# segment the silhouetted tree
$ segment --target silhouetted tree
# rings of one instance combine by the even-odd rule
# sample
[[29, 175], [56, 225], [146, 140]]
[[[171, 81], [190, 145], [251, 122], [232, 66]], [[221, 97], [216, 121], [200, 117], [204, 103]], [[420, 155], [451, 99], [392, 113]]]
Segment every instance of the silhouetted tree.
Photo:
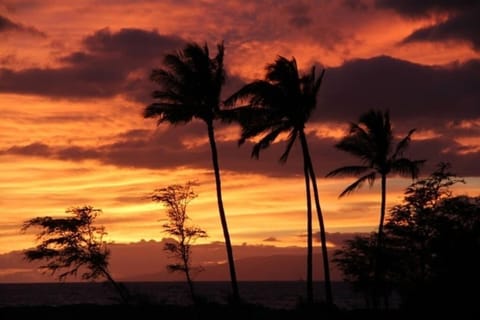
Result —
[[311, 198], [310, 183], [313, 187], [313, 193], [319, 222], [325, 280], [325, 287], [326, 301], [328, 305], [333, 305], [329, 265], [324, 222], [320, 204], [316, 179], [305, 132], [305, 126], [316, 106], [317, 97], [325, 70], [317, 77], [314, 67], [306, 74], [300, 76], [295, 58], [290, 60], [280, 56], [275, 62], [266, 66], [266, 73], [265, 80], [257, 80], [246, 85], [226, 100], [225, 104], [231, 106], [247, 100], [247, 104], [224, 112], [225, 119], [238, 121], [242, 127], [242, 133], [238, 144], [242, 144], [248, 139], [262, 135], [261, 139], [255, 143], [252, 152], [252, 157], [258, 158], [261, 150], [269, 147], [281, 133], [288, 133], [288, 137], [286, 149], [279, 160], [285, 163], [294, 144], [299, 138], [303, 157], [307, 204], [307, 303], [313, 303], [313, 291], [312, 252], [313, 248]]
[[125, 288], [116, 282], [112, 277], [108, 269], [108, 260], [111, 253], [102, 237], [106, 234], [104, 226], [94, 226], [94, 220], [101, 211], [90, 206], [70, 208], [65, 212], [74, 216], [65, 218], [54, 218], [49, 216], [33, 218], [24, 222], [22, 228], [23, 232], [32, 227], [37, 227], [41, 229], [37, 235], [37, 241], [41, 242], [33, 249], [24, 250], [24, 258], [29, 261], [44, 260], [48, 263], [39, 267], [43, 270], [49, 271], [53, 274], [60, 272], [57, 277], [61, 282], [69, 276], [76, 276], [81, 269], [83, 280], [93, 280], [104, 277], [111, 283], [123, 302], [127, 304], [129, 295]]
[[394, 273], [396, 286], [403, 299], [404, 303], [415, 308], [422, 307], [426, 308], [459, 305], [468, 308], [476, 307], [476, 303], [469, 292], [476, 289], [480, 280], [478, 272], [480, 268], [480, 197], [454, 196], [450, 187], [456, 184], [465, 182], [450, 171], [451, 166], [447, 163], [440, 163], [435, 171], [427, 178], [417, 181], [407, 188], [403, 203], [395, 206], [390, 211], [390, 216], [385, 226], [386, 236], [389, 246], [389, 250], [396, 253], [399, 270]]
[[459, 183], [464, 183], [464, 179], [458, 179], [454, 174], [449, 171], [450, 165], [446, 163], [440, 163], [437, 169], [429, 177], [415, 182], [406, 189], [403, 203], [396, 205], [390, 209], [390, 216], [385, 226], [386, 231], [394, 247], [399, 250], [406, 250], [403, 254], [406, 260], [402, 261], [405, 267], [409, 269], [404, 275], [410, 278], [409, 282], [413, 282], [417, 285], [424, 282], [429, 272], [427, 269], [431, 261], [431, 252], [428, 251], [429, 244], [438, 231], [433, 222], [438, 218], [438, 210], [442, 201], [452, 197], [452, 193], [449, 188], [453, 185]]
[[384, 112], [374, 110], [370, 110], [360, 116], [358, 123], [351, 123], [349, 132], [334, 146], [338, 149], [349, 153], [362, 160], [361, 164], [341, 167], [328, 173], [326, 177], [339, 176], [360, 176], [359, 179], [350, 185], [338, 197], [342, 197], [351, 193], [358, 189], [367, 181], [372, 187], [378, 174], [381, 179], [381, 198], [380, 219], [378, 229], [376, 246], [378, 251], [375, 266], [375, 272], [376, 282], [381, 282], [381, 257], [383, 234], [383, 230], [386, 207], [387, 176], [391, 174], [398, 174], [402, 176], [409, 176], [414, 180], [418, 175], [419, 171], [419, 167], [425, 160], [411, 160], [403, 156], [403, 155], [409, 144], [415, 129], [410, 130], [410, 132], [394, 146], [394, 136], [392, 130], [388, 111]]
[[[412, 309], [416, 311], [420, 309], [431, 311], [453, 310], [459, 312], [478, 311], [478, 298], [470, 293], [476, 291], [480, 282], [480, 203], [480, 197], [454, 196], [449, 187], [465, 181], [450, 172], [450, 164], [440, 163], [435, 171], [426, 178], [412, 183], [406, 190], [403, 202], [391, 208], [385, 225], [384, 260], [385, 290], [393, 289], [401, 296], [403, 307]], [[347, 242], [343, 248], [336, 251], [334, 260], [342, 271], [346, 280], [352, 283], [356, 289], [370, 295], [371, 283], [378, 284], [374, 282], [374, 259], [376, 246], [372, 237], [357, 237]]]
[[346, 240], [344, 245], [341, 249], [335, 250], [333, 261], [343, 273], [344, 280], [352, 285], [355, 291], [364, 293], [365, 301], [367, 307], [370, 307], [372, 301], [372, 297], [374, 280], [374, 267], [376, 234], [374, 232], [369, 236], [356, 235], [353, 239]]
[[214, 120], [218, 118], [220, 107], [220, 96], [222, 87], [225, 81], [225, 72], [223, 63], [224, 53], [224, 44], [217, 44], [218, 51], [216, 57], [210, 58], [208, 46], [202, 47], [195, 43], [189, 43], [182, 50], [172, 54], [167, 54], [164, 58], [164, 68], [154, 69], [151, 74], [151, 80], [159, 84], [162, 88], [153, 92], [153, 98], [158, 100], [146, 107], [143, 115], [147, 118], [154, 117], [158, 118], [158, 125], [165, 122], [175, 125], [188, 123], [195, 119], [202, 121], [206, 124], [215, 178], [218, 208], [225, 241], [234, 302], [240, 300], [233, 253], [222, 197], [221, 181], [217, 150], [214, 132]]
[[187, 213], [187, 207], [190, 202], [198, 196], [193, 190], [193, 186], [198, 185], [194, 182], [190, 181], [184, 185], [174, 184], [164, 188], [156, 189], [150, 198], [156, 202], [161, 202], [167, 209], [168, 221], [163, 226], [164, 232], [173, 237], [173, 241], [169, 241], [165, 243], [164, 250], [171, 254], [171, 257], [177, 260], [177, 263], [167, 265], [167, 269], [172, 272], [184, 272], [190, 291], [192, 299], [195, 303], [196, 297], [192, 278], [193, 274], [204, 270], [199, 266], [195, 267], [191, 265], [192, 243], [199, 238], [203, 238], [207, 237], [207, 233], [202, 229], [196, 226], [191, 226], [186, 222], [190, 219]]

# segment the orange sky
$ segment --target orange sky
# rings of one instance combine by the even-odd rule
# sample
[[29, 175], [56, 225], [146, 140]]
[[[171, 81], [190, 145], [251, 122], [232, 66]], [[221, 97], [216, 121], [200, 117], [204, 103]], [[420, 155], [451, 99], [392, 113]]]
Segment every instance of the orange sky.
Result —
[[[245, 82], [262, 76], [265, 64], [273, 61], [277, 55], [295, 56], [301, 69], [316, 65], [327, 67], [325, 86], [320, 93], [318, 111], [307, 128], [317, 172], [327, 232], [372, 231], [378, 222], [379, 187], [367, 188], [343, 200], [336, 197], [353, 179], [322, 179], [325, 173], [352, 159], [333, 150], [334, 143], [347, 128], [347, 124], [371, 107], [390, 108], [397, 134], [404, 134], [412, 127], [419, 129], [413, 140], [411, 158], [432, 160], [430, 168], [439, 160], [451, 161], [454, 171], [466, 178], [467, 184], [456, 190], [474, 196], [480, 193], [480, 131], [479, 40], [460, 29], [451, 31], [448, 19], [463, 19], [467, 13], [449, 8], [432, 10], [421, 8], [411, 12], [388, 1], [362, 1], [353, 6], [351, 1], [286, 1], [273, 5], [271, 1], [193, 1], [189, 6], [177, 1], [104, 1], [8, 0], [0, 2], [0, 148], [0, 253], [32, 246], [32, 237], [19, 232], [22, 221], [35, 216], [60, 215], [69, 207], [88, 204], [104, 210], [98, 221], [107, 227], [110, 241], [127, 242], [161, 238], [162, 207], [144, 197], [155, 188], [196, 179], [201, 183], [195, 190], [199, 195], [189, 207], [192, 220], [210, 233], [206, 241], [223, 241], [218, 215], [205, 128], [198, 122], [186, 127], [171, 128], [142, 118], [142, 110], [150, 101], [149, 71], [158, 65], [165, 53], [181, 48], [185, 41], [207, 42], [213, 49], [216, 42], [224, 40], [226, 48], [225, 62], [229, 77], [224, 92], [232, 92]], [[249, 158], [251, 144], [237, 149], [238, 128], [218, 126], [217, 133], [225, 206], [233, 244], [258, 244], [275, 237], [277, 246], [302, 245], [305, 228], [304, 185], [299, 157], [294, 155], [284, 167], [277, 162], [283, 147], [282, 141], [263, 153], [258, 161]], [[389, 183], [388, 204], [398, 203], [410, 180], [394, 178]], [[415, 33], [418, 29], [432, 27], [441, 30], [429, 38]]]

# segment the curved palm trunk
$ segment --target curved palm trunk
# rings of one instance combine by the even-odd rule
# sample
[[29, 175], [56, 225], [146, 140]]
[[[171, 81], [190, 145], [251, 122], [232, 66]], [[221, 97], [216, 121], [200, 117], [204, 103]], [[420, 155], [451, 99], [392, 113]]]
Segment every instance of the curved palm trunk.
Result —
[[311, 197], [309, 176], [308, 163], [304, 156], [304, 172], [306, 193], [307, 207], [307, 304], [313, 304], [313, 243], [312, 220], [312, 214]]
[[226, 217], [223, 205], [221, 186], [221, 182], [217, 150], [215, 141], [213, 123], [207, 123], [208, 134], [211, 151], [212, 160], [215, 178], [216, 186], [217, 201], [218, 205], [219, 213], [224, 236], [227, 253], [227, 258], [229, 266], [230, 278], [231, 276], [232, 294], [233, 302], [239, 302], [240, 298], [233, 255], [233, 251], [230, 239]]
[[382, 244], [383, 238], [383, 232], [384, 220], [386, 208], [386, 175], [382, 173], [381, 180], [381, 206], [380, 219], [377, 238], [377, 246], [380, 247], [384, 244]]
[[378, 303], [380, 292], [382, 287], [383, 279], [383, 274], [382, 276], [383, 268], [383, 259], [382, 255], [383, 249], [383, 232], [384, 220], [386, 208], [386, 174], [382, 172], [381, 177], [381, 201], [380, 218], [377, 237], [376, 255], [376, 259], [374, 273], [374, 288], [373, 299], [374, 307], [378, 309]]
[[306, 157], [308, 163], [309, 173], [310, 178], [312, 182], [314, 194], [316, 209], [319, 222], [323, 265], [324, 267], [324, 274], [325, 296], [326, 302], [328, 306], [333, 306], [333, 298], [331, 282], [330, 270], [329, 265], [328, 252], [326, 242], [326, 234], [325, 227], [322, 210], [320, 205], [319, 194], [314, 171], [313, 166], [309, 152], [308, 145], [305, 135], [304, 131], [300, 131], [300, 136], [304, 157]]

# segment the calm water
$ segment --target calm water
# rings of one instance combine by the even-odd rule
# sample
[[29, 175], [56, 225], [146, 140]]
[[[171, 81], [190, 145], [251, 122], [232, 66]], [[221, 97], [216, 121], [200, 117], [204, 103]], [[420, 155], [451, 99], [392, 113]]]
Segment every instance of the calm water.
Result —
[[[115, 302], [116, 294], [107, 283], [36, 283], [34, 284], [0, 284], [0, 306], [15, 305], [53, 305], [76, 304], [110, 304]], [[239, 282], [240, 293], [243, 299], [249, 302], [256, 303], [275, 308], [294, 308], [305, 295], [305, 283], [299, 282]], [[182, 304], [189, 303], [188, 287], [182, 282], [129, 282], [125, 284], [133, 294], [143, 301], [155, 303], [161, 303]], [[226, 303], [231, 290], [229, 282], [196, 282], [195, 287], [198, 294], [204, 296], [211, 301]], [[343, 308], [353, 308], [364, 307], [364, 301], [361, 295], [353, 293], [347, 283], [333, 283], [333, 292], [336, 304]], [[317, 282], [314, 287], [316, 300], [323, 300], [323, 283]]]

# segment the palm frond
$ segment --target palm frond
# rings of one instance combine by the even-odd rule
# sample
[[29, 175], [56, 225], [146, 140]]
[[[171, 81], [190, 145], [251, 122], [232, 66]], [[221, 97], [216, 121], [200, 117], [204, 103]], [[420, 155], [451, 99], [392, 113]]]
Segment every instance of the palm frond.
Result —
[[310, 117], [317, 104], [317, 97], [322, 80], [325, 70], [322, 71], [320, 75], [316, 80], [315, 66], [313, 66], [309, 74], [304, 75], [300, 80], [301, 86], [299, 102], [298, 100], [297, 103], [301, 110], [300, 112], [296, 111], [297, 117], [297, 123], [306, 123]]
[[293, 58], [290, 60], [282, 56], [278, 56], [274, 63], [268, 64], [266, 67], [266, 74], [265, 79], [272, 82], [277, 83], [285, 83], [286, 80], [291, 80], [298, 77], [298, 73], [297, 64], [295, 58]]
[[188, 70], [193, 71], [197, 74], [201, 74], [205, 75], [210, 72], [210, 65], [209, 50], [206, 44], [202, 47], [197, 43], [192, 42], [186, 45], [182, 50], [183, 60], [188, 66]]
[[252, 116], [250, 114], [254, 112], [251, 107], [250, 105], [243, 105], [232, 109], [225, 109], [219, 110], [218, 115], [219, 119], [224, 122], [229, 123], [237, 122], [241, 124], [243, 123], [247, 123], [249, 118]]
[[388, 110], [384, 112], [377, 110], [372, 110], [362, 115], [361, 118], [360, 123], [363, 123], [367, 129], [371, 141], [374, 146], [376, 162], [384, 161], [387, 157], [390, 154], [393, 142], [393, 137], [389, 115]]
[[360, 127], [359, 130], [360, 134], [350, 134], [342, 138], [335, 146], [338, 149], [346, 152], [358, 157], [362, 159], [366, 162], [370, 162], [373, 157], [374, 159], [374, 150], [372, 150], [372, 145], [369, 140], [367, 140], [362, 136], [364, 132]]
[[273, 64], [267, 65], [266, 81], [270, 82], [274, 87], [278, 88], [281, 93], [279, 96], [283, 96], [282, 100], [278, 101], [276, 105], [277, 109], [283, 109], [287, 110], [292, 107], [298, 104], [301, 96], [301, 83], [295, 57], [290, 60], [280, 55]]
[[371, 187], [373, 185], [376, 178], [376, 172], [374, 171], [370, 173], [361, 177], [353, 183], [346, 188], [339, 196], [339, 198], [343, 197], [352, 193], [362, 187], [365, 182], [368, 182]]
[[[275, 130], [280, 127], [284, 128], [287, 127], [284, 121], [273, 119], [268, 116], [268, 115], [264, 118], [259, 118], [255, 115], [253, 115], [252, 121], [247, 123], [242, 124], [242, 130], [240, 139], [239, 144], [240, 145], [247, 140], [265, 133], [265, 132]], [[289, 128], [281, 130], [284, 131]]]
[[402, 156], [403, 152], [407, 149], [411, 140], [411, 136], [415, 131], [417, 129], [413, 128], [415, 129], [411, 129], [407, 135], [397, 144], [394, 154], [392, 155], [392, 159], [396, 159], [398, 156]]
[[[313, 89], [313, 92], [316, 94], [318, 94], [320, 88], [323, 81], [323, 80], [325, 73], [326, 70], [324, 68], [315, 82]], [[315, 71], [315, 67], [312, 67], [312, 73], [314, 77]], [[311, 78], [314, 79], [314, 78], [315, 77]]]
[[284, 126], [279, 125], [271, 129], [269, 133], [264, 136], [260, 141], [255, 144], [252, 150], [251, 157], [255, 158], [259, 158], [260, 151], [269, 147], [272, 142], [278, 137], [278, 135], [288, 129]]
[[169, 122], [173, 124], [177, 124], [184, 123], [191, 121], [194, 115], [191, 109], [195, 107], [187, 107], [184, 105], [164, 103], [152, 103], [145, 108], [144, 113], [144, 118], [158, 117], [158, 124], [165, 122]]
[[289, 135], [286, 148], [279, 160], [281, 163], [285, 163], [288, 159], [288, 157], [293, 146], [298, 136], [299, 132], [298, 130], [292, 130]]
[[340, 176], [357, 176], [364, 173], [369, 170], [372, 170], [372, 168], [367, 166], [344, 166], [331, 171], [325, 176], [327, 177]]
[[364, 129], [360, 124], [354, 123], [350, 123], [350, 127], [349, 131], [348, 136], [356, 136], [360, 139], [364, 140], [365, 141], [370, 141], [371, 139], [367, 130], [369, 129]]
[[161, 85], [164, 90], [178, 90], [183, 86], [182, 79], [180, 79], [178, 75], [174, 73], [167, 69], [153, 69], [150, 75], [150, 80], [156, 83]]
[[172, 74], [174, 74], [177, 79], [181, 82], [186, 82], [190, 79], [192, 75], [192, 71], [188, 64], [187, 59], [184, 54], [182, 50], [174, 54], [168, 54], [163, 58], [163, 63], [165, 67], [160, 70], [165, 70]]
[[154, 90], [152, 93], [152, 97], [155, 99], [166, 102], [167, 101], [171, 102], [173, 103], [178, 102], [180, 103], [184, 101], [184, 97], [176, 92], [172, 90]]
[[225, 72], [223, 64], [224, 51], [223, 43], [217, 46], [218, 50], [217, 54], [214, 58], [210, 59], [208, 45], [201, 46], [195, 43], [188, 43], [183, 49], [171, 54], [165, 55], [162, 68], [153, 70], [150, 77], [152, 81], [157, 83], [162, 87], [151, 94], [156, 102], [148, 106], [144, 112], [145, 117], [159, 116], [159, 123], [166, 121], [175, 124], [189, 122], [194, 118], [198, 118], [208, 122], [213, 120], [218, 116], [220, 108], [220, 92], [225, 80]]
[[[224, 66], [224, 42], [223, 42], [217, 45], [217, 54], [213, 60], [213, 63], [215, 67], [214, 70], [214, 83], [221, 86], [225, 83], [226, 78], [226, 74]], [[218, 88], [219, 92], [221, 88]]]
[[419, 174], [420, 168], [425, 162], [425, 160], [412, 160], [405, 158], [399, 158], [401, 159], [396, 159], [391, 162], [390, 165], [390, 169], [392, 173], [398, 174], [402, 176], [411, 176], [412, 180], [417, 178]]
[[266, 81], [260, 80], [256, 80], [244, 86], [224, 101], [224, 105], [229, 106], [233, 106], [239, 101], [250, 101], [249, 104], [251, 105], [264, 107], [264, 105], [260, 102], [265, 101], [274, 100], [271, 98], [273, 94], [277, 94], [277, 91], [272, 84]]
[[271, 124], [272, 112], [266, 109], [254, 107], [250, 105], [245, 105], [230, 109], [224, 109], [218, 112], [218, 116], [221, 120], [228, 123], [237, 122], [243, 127], [257, 126], [258, 124], [262, 124], [262, 125], [267, 123]]

